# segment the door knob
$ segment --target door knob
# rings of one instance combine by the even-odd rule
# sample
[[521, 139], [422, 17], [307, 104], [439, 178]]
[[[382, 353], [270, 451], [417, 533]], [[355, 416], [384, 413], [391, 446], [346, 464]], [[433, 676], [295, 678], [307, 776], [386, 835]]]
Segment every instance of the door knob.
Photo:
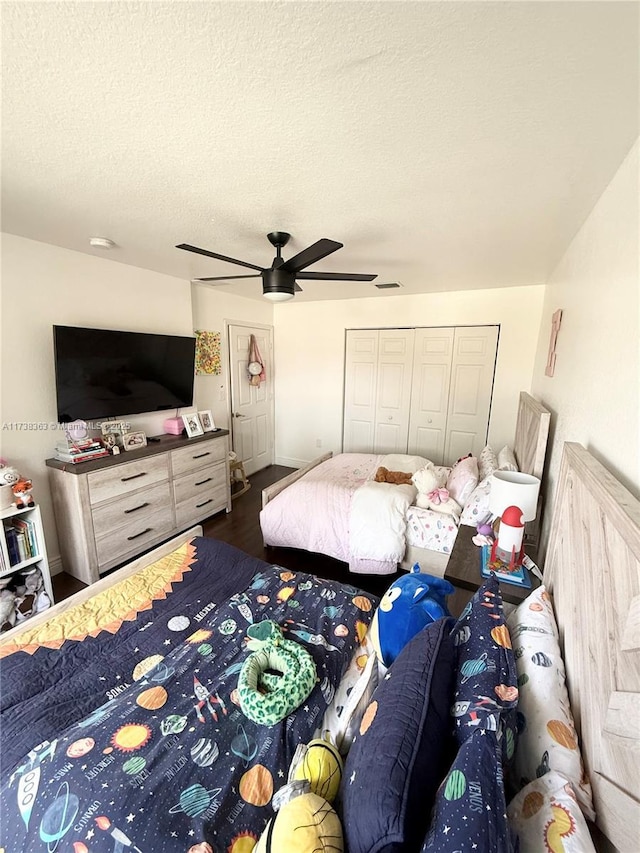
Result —
[[388, 419], [389, 421], [393, 421], [393, 416], [389, 416]]
[[429, 425], [430, 424], [432, 423], [432, 419], [430, 417], [428, 420]]
[[235, 412], [233, 413], [233, 417], [237, 418], [241, 418], [245, 417], [245, 415], [241, 413]]

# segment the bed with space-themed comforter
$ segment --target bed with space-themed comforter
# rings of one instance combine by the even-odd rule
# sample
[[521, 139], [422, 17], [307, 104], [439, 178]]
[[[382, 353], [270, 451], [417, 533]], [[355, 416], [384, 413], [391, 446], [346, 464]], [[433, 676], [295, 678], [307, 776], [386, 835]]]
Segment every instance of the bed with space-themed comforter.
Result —
[[[274, 791], [284, 784], [296, 744], [311, 740], [358, 644], [363, 642], [376, 600], [358, 589], [275, 567], [218, 541], [196, 538], [166, 557], [113, 587], [0, 645], [0, 732], [1, 736], [0, 847], [12, 853], [114, 851], [125, 849], [146, 853], [250, 850], [272, 813], [268, 806]], [[272, 727], [260, 727], [241, 712], [237, 695], [238, 674], [247, 655], [245, 640], [248, 626], [270, 618], [311, 654], [317, 670], [316, 686], [296, 711]]]

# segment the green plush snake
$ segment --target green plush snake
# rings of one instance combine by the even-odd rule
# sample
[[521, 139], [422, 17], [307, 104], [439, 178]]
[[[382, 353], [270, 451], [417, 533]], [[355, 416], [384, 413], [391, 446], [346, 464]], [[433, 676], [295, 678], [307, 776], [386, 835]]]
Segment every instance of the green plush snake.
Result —
[[244, 663], [240, 672], [238, 684], [238, 695], [241, 709], [248, 718], [261, 725], [273, 726], [302, 704], [311, 692], [317, 679], [316, 667], [312, 657], [299, 643], [284, 639], [279, 625], [271, 620], [265, 620], [248, 628], [249, 641], [248, 646], [253, 652]]

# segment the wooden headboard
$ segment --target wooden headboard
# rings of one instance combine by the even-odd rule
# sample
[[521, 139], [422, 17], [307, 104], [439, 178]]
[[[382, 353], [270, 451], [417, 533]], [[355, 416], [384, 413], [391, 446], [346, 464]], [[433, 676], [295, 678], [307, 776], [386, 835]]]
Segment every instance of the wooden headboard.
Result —
[[583, 756], [593, 789], [597, 826], [618, 851], [639, 851], [640, 845], [640, 502], [579, 444], [565, 443], [563, 451], [544, 578], [553, 596], [554, 606], [563, 644], [569, 692], [577, 730], [581, 734]]
[[550, 412], [539, 402], [526, 392], [520, 392], [514, 447], [515, 456], [520, 471], [542, 479], [550, 422]]

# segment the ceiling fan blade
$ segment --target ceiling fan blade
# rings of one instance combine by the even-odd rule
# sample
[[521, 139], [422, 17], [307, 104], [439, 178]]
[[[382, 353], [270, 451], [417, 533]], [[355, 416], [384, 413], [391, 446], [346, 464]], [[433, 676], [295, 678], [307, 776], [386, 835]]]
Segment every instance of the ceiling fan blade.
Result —
[[283, 271], [297, 273], [304, 268], [320, 260], [330, 254], [343, 247], [343, 244], [329, 239], [323, 238], [305, 249], [285, 262], [280, 268]]
[[299, 286], [297, 282], [294, 282], [294, 291], [297, 292], [302, 292], [303, 289]]
[[263, 268], [253, 264], [236, 259], [204, 249], [183, 243], [175, 246], [177, 248], [192, 252], [216, 259], [232, 263], [257, 270], [262, 273]]
[[373, 281], [377, 276], [377, 274], [361, 274], [322, 272], [302, 272], [297, 274], [297, 278], [309, 280], [328, 280], [337, 281], [341, 280], [348, 281]]
[[229, 276], [209, 277], [205, 277], [190, 279], [193, 281], [207, 282], [218, 281], [228, 281], [233, 280], [244, 279], [261, 278], [261, 275], [244, 275], [242, 276]]

